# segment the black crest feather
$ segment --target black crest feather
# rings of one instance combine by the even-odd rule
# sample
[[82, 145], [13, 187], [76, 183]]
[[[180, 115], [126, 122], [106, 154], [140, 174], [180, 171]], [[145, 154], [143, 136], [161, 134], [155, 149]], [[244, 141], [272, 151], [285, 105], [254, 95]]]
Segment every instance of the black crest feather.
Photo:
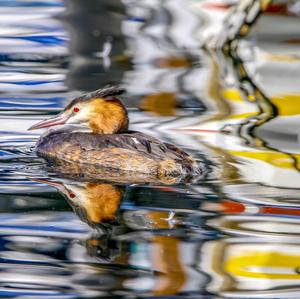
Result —
[[112, 86], [108, 85], [101, 89], [88, 93], [76, 98], [67, 105], [65, 109], [69, 109], [71, 107], [75, 104], [80, 102], [87, 101], [94, 98], [102, 98], [106, 99], [107, 98], [114, 97], [118, 96], [122, 94], [126, 91], [125, 89], [117, 86]]
[[91, 98], [98, 97], [104, 98], [117, 96], [123, 94], [125, 91], [125, 89], [120, 87], [114, 86], [112, 86], [108, 85], [101, 89], [95, 90], [97, 91], [92, 92], [89, 94], [87, 94], [87, 96], [91, 95]]

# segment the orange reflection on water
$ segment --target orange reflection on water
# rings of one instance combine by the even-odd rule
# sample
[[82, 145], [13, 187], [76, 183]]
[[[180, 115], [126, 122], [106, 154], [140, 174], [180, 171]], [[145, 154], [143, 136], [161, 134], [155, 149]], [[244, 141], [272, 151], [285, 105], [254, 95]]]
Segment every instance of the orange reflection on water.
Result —
[[[156, 285], [153, 291], [153, 295], [157, 296], [170, 295], [178, 294], [183, 287], [187, 279], [187, 276], [184, 269], [181, 259], [182, 259], [179, 247], [180, 243], [178, 237], [157, 235], [152, 238], [153, 246], [153, 258], [154, 268], [161, 272], [165, 274], [159, 277]], [[169, 228], [168, 221], [165, 220], [169, 217], [169, 212], [149, 212], [149, 218], [152, 219], [155, 226], [161, 229], [165, 229]]]

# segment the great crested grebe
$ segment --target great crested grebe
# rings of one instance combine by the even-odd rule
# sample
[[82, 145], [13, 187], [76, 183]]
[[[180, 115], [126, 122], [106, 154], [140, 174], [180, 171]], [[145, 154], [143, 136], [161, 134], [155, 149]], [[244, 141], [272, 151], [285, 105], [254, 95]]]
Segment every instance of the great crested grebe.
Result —
[[115, 173], [119, 171], [123, 173], [129, 173], [133, 176], [140, 174], [145, 174], [154, 178], [159, 178], [177, 176], [186, 177], [200, 174], [201, 170], [192, 157], [182, 150], [172, 144], [162, 142], [157, 139], [139, 132], [128, 131], [129, 120], [126, 108], [118, 98], [125, 90], [117, 87], [106, 87], [74, 99], [61, 113], [54, 117], [40, 122], [28, 129], [30, 130], [46, 128], [56, 126], [45, 133], [36, 144], [36, 151], [38, 155], [54, 162], [75, 164], [81, 169], [86, 170], [90, 165], [92, 169], [107, 169]]

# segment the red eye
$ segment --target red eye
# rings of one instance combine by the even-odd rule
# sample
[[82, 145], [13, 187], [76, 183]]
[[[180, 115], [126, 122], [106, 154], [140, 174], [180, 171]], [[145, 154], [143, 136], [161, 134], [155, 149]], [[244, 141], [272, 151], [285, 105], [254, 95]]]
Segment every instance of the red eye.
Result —
[[73, 112], [77, 113], [78, 112], [81, 110], [77, 107], [74, 107], [73, 110]]
[[73, 193], [71, 193], [69, 194], [70, 198], [75, 198], [77, 196]]

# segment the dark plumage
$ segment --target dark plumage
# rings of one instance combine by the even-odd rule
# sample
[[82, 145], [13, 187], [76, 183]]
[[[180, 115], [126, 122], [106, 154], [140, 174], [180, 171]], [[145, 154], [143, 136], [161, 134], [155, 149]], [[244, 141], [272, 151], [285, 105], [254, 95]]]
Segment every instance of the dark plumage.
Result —
[[169, 176], [192, 174], [199, 174], [199, 169], [196, 162], [186, 153], [175, 146], [171, 144], [161, 142], [153, 137], [137, 132], [131, 132], [120, 134], [98, 134], [79, 132], [53, 132], [40, 139], [37, 148], [37, 153], [41, 156], [56, 161], [62, 161], [83, 164], [92, 164], [101, 167], [111, 168], [113, 170], [121, 169], [123, 171], [144, 173], [159, 177], [164, 175]]
[[79, 97], [78, 97], [68, 104], [65, 108], [65, 110], [68, 110], [69, 109], [78, 103], [91, 100], [92, 99], [96, 98], [100, 98], [108, 100], [113, 99], [118, 96], [122, 94], [126, 91], [124, 88], [113, 86], [107, 86], [102, 89], [99, 89], [95, 91], [88, 93], [85, 94]]

